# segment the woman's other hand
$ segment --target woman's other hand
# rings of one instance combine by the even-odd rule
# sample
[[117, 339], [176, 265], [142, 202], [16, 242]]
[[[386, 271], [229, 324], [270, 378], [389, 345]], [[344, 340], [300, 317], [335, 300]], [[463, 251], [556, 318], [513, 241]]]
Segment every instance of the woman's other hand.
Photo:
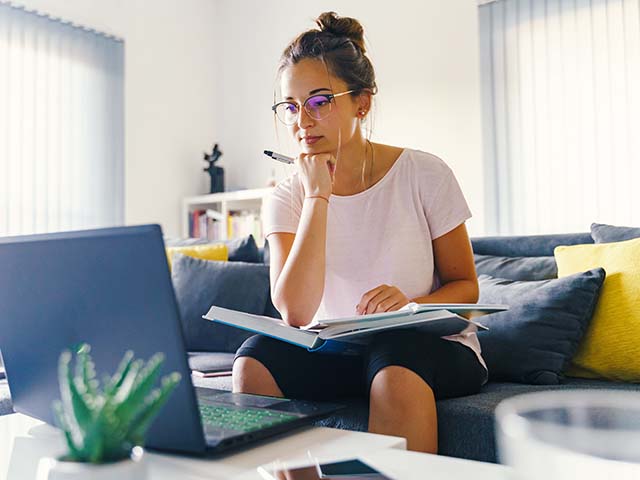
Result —
[[398, 310], [410, 302], [410, 299], [401, 291], [396, 287], [383, 284], [365, 293], [356, 307], [357, 314], [368, 314], [385, 312]]
[[299, 171], [305, 192], [305, 196], [314, 195], [321, 195], [329, 198], [332, 192], [336, 161], [332, 154], [328, 153], [321, 153], [319, 154], [300, 154], [295, 162]]

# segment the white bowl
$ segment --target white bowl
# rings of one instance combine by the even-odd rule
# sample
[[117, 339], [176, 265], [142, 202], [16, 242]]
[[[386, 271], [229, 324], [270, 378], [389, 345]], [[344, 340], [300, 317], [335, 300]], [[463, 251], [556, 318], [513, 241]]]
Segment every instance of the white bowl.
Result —
[[519, 395], [505, 400], [499, 404], [496, 410], [496, 438], [500, 463], [513, 467], [516, 478], [523, 479], [550, 480], [575, 478], [580, 480], [602, 478], [612, 478], [618, 480], [640, 480], [640, 392], [631, 392], [616, 390], [574, 390], [570, 391], [549, 391]]

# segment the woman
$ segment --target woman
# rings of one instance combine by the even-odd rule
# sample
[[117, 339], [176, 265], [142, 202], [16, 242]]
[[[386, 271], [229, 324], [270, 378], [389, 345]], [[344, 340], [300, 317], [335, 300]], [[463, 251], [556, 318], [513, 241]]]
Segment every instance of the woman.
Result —
[[[471, 247], [464, 223], [471, 215], [454, 175], [441, 159], [423, 152], [370, 142], [362, 132], [362, 122], [368, 117], [377, 88], [373, 68], [365, 53], [363, 30], [357, 20], [327, 12], [317, 19], [318, 28], [303, 33], [284, 50], [278, 70], [281, 100], [273, 108], [279, 120], [286, 124], [301, 151], [295, 161], [296, 173], [279, 184], [265, 204], [263, 220], [271, 257], [270, 276], [273, 302], [287, 324], [300, 327], [319, 319], [398, 310], [411, 301], [422, 303], [476, 303], [478, 288]], [[409, 450], [437, 452], [436, 399], [476, 393], [488, 378], [475, 331], [468, 330], [452, 337], [438, 338], [411, 330], [397, 330], [376, 335], [362, 357], [310, 353], [300, 348], [262, 336], [250, 337], [237, 352], [233, 372], [233, 389], [238, 392], [321, 400], [368, 395], [370, 408], [369, 432], [406, 437]]]

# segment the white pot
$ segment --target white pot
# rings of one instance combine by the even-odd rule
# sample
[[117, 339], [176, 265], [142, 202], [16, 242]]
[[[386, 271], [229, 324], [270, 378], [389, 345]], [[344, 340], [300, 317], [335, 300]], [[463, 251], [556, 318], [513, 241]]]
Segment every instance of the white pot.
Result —
[[83, 480], [87, 479], [96, 480], [146, 480], [146, 467], [143, 457], [143, 450], [137, 447], [132, 451], [131, 458], [113, 463], [101, 464], [94, 464], [79, 462], [62, 461], [58, 459], [47, 457], [41, 459], [38, 465], [37, 476], [37, 480]]

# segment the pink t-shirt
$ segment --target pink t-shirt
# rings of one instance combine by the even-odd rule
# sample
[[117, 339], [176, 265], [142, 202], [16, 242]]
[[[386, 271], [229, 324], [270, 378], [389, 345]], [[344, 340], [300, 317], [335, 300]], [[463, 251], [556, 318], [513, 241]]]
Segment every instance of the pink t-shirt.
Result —
[[[366, 292], [382, 284], [395, 285], [410, 299], [426, 295], [440, 286], [434, 267], [432, 240], [449, 232], [470, 218], [471, 213], [452, 170], [438, 157], [421, 151], [405, 149], [383, 178], [367, 190], [351, 196], [330, 195], [327, 220], [326, 268], [324, 291], [315, 319], [331, 318], [356, 315], [356, 306]], [[277, 185], [265, 201], [262, 212], [264, 236], [277, 232], [297, 233], [304, 197], [304, 189], [296, 172]], [[484, 367], [475, 328], [469, 328], [460, 334], [444, 338], [462, 343], [474, 350]]]

